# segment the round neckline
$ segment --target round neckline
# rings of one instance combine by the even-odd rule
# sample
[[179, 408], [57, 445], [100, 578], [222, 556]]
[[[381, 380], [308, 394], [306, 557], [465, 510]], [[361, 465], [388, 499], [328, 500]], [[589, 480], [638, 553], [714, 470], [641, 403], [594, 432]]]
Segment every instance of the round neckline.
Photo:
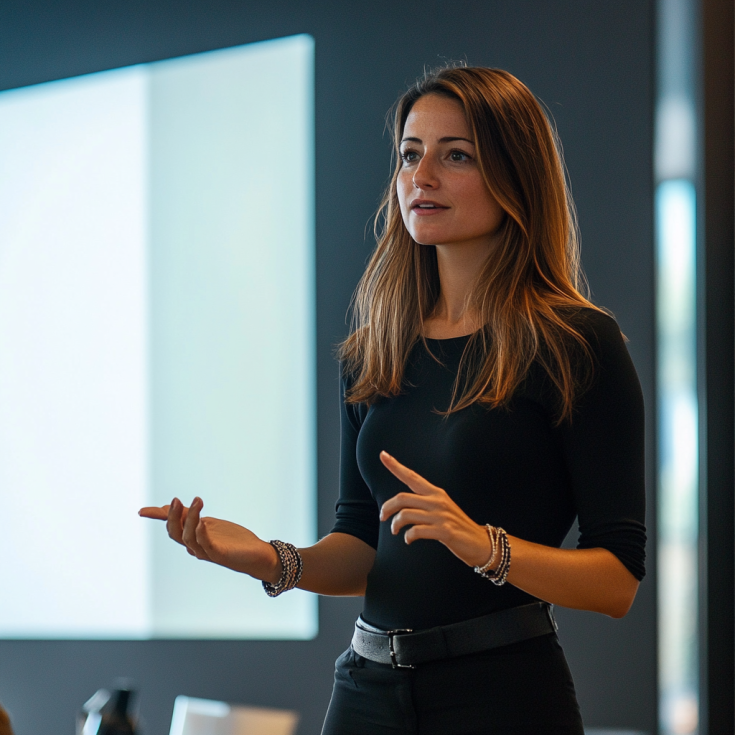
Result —
[[428, 342], [450, 342], [460, 340], [467, 340], [477, 332], [474, 332], [469, 334], [455, 337], [443, 338], [435, 338], [423, 337]]

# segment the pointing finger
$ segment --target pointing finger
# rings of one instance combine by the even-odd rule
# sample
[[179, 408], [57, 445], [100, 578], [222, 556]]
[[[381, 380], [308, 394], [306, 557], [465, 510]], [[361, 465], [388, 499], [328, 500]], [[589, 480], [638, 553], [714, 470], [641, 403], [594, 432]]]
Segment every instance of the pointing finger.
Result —
[[170, 505], [166, 505], [161, 507], [143, 507], [138, 511], [138, 515], [142, 517], [153, 519], [166, 521], [168, 518]]
[[417, 473], [403, 465], [385, 451], [380, 452], [380, 459], [389, 471], [405, 484], [414, 492], [421, 495], [425, 495], [430, 494], [438, 489]]

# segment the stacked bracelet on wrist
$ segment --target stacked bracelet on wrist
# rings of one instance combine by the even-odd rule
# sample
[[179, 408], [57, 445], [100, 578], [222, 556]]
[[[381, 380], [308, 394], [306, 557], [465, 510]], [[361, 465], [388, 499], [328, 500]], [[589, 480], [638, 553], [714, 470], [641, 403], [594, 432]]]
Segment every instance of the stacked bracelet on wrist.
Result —
[[[497, 528], [487, 524], [486, 527], [491, 544], [491, 552], [490, 557], [485, 565], [474, 567], [475, 572], [488, 579], [498, 586], [502, 585], [506, 582], [510, 566], [511, 556], [510, 544], [508, 540], [507, 533], [501, 528]], [[500, 559], [494, 571], [491, 570], [491, 566], [496, 562], [499, 553]]]
[[267, 595], [271, 597], [275, 597], [297, 586], [301, 578], [303, 566], [302, 559], [299, 553], [294, 545], [278, 540], [271, 540], [269, 543], [273, 546], [277, 553], [282, 566], [282, 574], [276, 585], [266, 581], [261, 582]]

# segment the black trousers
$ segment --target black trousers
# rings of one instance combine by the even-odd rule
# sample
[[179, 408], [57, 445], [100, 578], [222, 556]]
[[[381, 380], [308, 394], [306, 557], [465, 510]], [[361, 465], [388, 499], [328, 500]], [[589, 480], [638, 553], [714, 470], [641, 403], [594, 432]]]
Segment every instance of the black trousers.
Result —
[[364, 659], [350, 648], [337, 659], [333, 693], [321, 735], [384, 735], [400, 733], [415, 735], [583, 735], [583, 726], [570, 671], [556, 635], [550, 634], [475, 654], [423, 664], [414, 669], [396, 669]]

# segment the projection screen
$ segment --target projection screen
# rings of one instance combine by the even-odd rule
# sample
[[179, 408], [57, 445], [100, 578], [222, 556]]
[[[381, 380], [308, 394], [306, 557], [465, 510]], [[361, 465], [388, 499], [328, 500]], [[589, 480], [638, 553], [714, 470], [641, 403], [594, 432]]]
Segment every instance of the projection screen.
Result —
[[0, 93], [0, 493], [3, 503], [3, 532], [0, 536], [0, 638], [312, 638], [317, 630], [316, 598], [300, 591], [270, 600], [256, 580], [195, 559], [167, 538], [163, 524], [138, 518], [139, 506], [203, 497], [204, 513], [245, 524], [264, 539], [283, 538], [301, 546], [315, 541], [315, 469], [313, 99], [313, 39], [302, 35], [64, 80]]

